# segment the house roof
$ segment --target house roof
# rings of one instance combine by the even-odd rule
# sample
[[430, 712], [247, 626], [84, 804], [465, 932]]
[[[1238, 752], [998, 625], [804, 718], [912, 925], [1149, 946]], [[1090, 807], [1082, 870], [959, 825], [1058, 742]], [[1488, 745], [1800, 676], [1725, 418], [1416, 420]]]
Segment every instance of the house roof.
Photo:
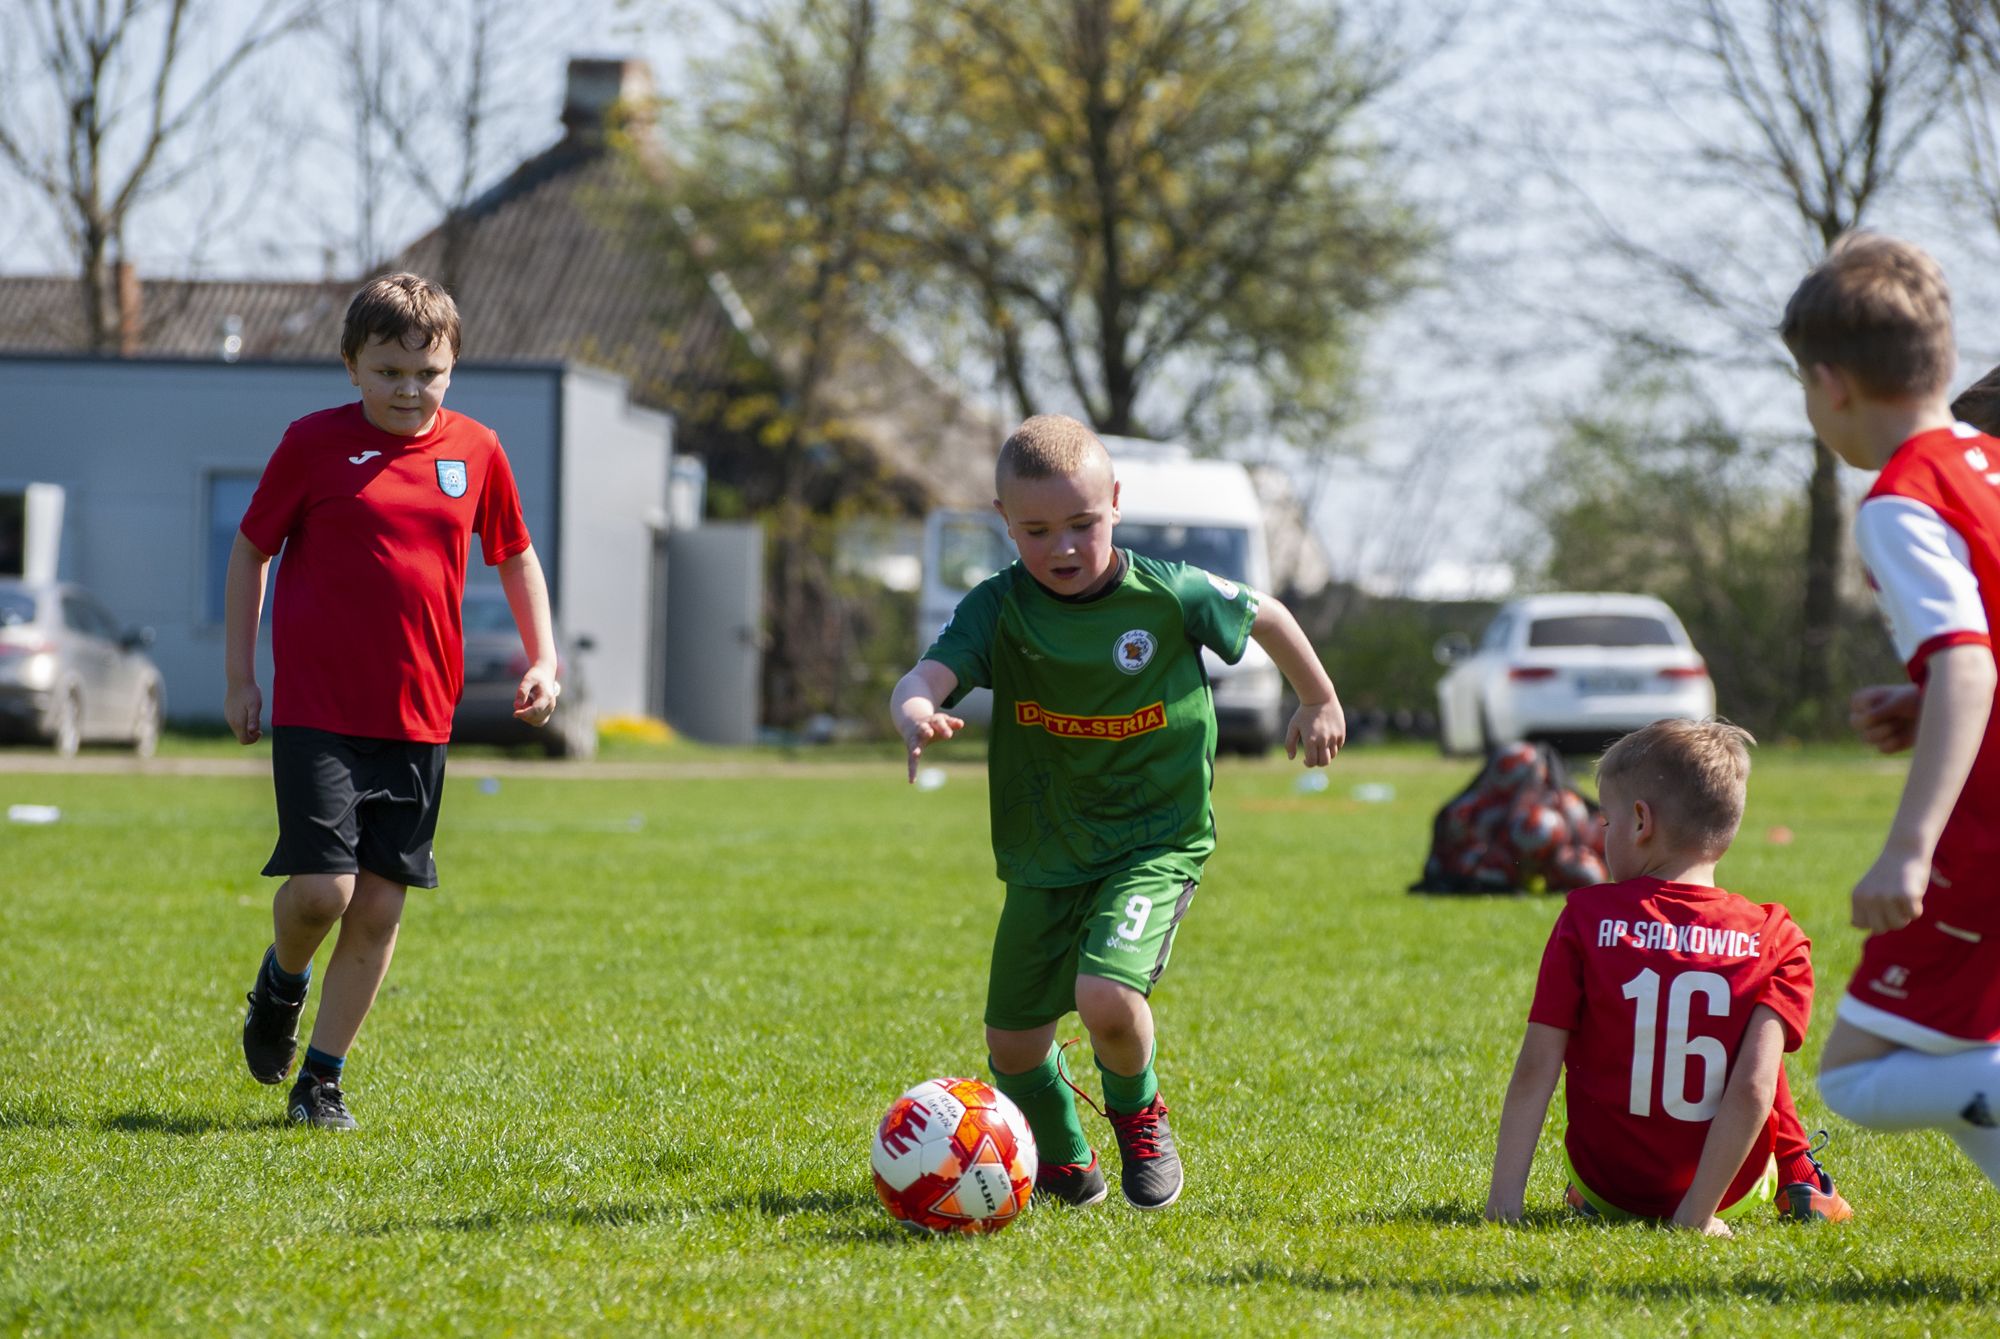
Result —
[[[232, 322], [242, 341], [239, 357], [331, 357], [337, 348], [339, 322], [354, 285], [346, 281], [319, 283], [236, 280], [153, 280], [141, 280], [141, 320], [135, 356], [220, 357]], [[84, 351], [89, 345], [80, 283], [74, 277], [0, 276], [0, 352], [37, 353]]]
[[442, 223], [399, 254], [387, 268], [436, 276], [450, 288], [466, 318], [466, 355], [484, 358], [582, 361], [609, 368], [629, 378], [636, 401], [671, 409], [674, 391], [725, 382], [736, 333], [729, 314], [709, 287], [687, 273], [674, 273], [644, 234], [659, 226], [648, 210], [649, 185], [622, 155], [567, 139], [519, 166], [507, 179], [469, 207], [461, 224]]

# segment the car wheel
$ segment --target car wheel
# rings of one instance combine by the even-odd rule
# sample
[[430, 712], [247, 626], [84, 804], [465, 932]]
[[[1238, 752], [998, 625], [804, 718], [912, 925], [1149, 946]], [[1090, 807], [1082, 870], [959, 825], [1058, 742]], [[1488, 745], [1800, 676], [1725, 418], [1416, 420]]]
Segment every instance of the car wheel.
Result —
[[143, 696], [134, 726], [132, 743], [136, 757], [149, 758], [156, 754], [162, 725], [162, 709], [159, 691], [155, 688], [148, 688]]
[[81, 744], [81, 725], [83, 714], [81, 695], [75, 688], [65, 690], [58, 701], [51, 731], [51, 743], [57, 756], [67, 758], [76, 756]]

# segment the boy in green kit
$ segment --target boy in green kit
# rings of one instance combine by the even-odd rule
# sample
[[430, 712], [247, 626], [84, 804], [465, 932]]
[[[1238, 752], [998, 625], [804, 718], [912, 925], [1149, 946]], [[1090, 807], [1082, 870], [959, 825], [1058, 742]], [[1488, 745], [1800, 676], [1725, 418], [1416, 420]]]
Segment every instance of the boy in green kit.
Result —
[[974, 687], [992, 687], [991, 826], [999, 877], [1008, 885], [992, 956], [985, 1020], [994, 1081], [1029, 1118], [1040, 1154], [1037, 1190], [1073, 1206], [1098, 1203], [1109, 1189], [1085, 1136], [1054, 1045], [1058, 1021], [1074, 1007], [1090, 1034], [1122, 1163], [1122, 1193], [1138, 1209], [1164, 1209], [1180, 1196], [1183, 1174], [1154, 1073], [1154, 1024], [1147, 997], [1164, 970], [1215, 840], [1210, 799], [1217, 728], [1200, 648], [1236, 662], [1253, 636], [1283, 672], [1301, 703], [1286, 732], [1287, 755], [1325, 766], [1345, 741], [1345, 721], [1333, 685], [1295, 620], [1277, 600], [1199, 569], [1113, 548], [1120, 490], [1106, 449], [1085, 425], [1062, 415], [1029, 418], [1004, 442], [996, 468], [996, 503], [1021, 558], [968, 593], [934, 643], [894, 690], [890, 710], [907, 743], [912, 781], [923, 747], [964, 727], [947, 709]]

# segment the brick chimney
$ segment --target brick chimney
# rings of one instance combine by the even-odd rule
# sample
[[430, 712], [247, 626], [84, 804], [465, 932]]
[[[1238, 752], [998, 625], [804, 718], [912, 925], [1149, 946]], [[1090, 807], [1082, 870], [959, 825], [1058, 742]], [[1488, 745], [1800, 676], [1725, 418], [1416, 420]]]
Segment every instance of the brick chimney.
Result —
[[142, 338], [142, 290], [135, 263], [121, 259], [116, 265], [115, 273], [118, 326], [118, 348], [121, 356], [130, 357], [140, 353]]
[[605, 143], [607, 129], [641, 122], [650, 116], [656, 90], [648, 62], [638, 59], [572, 58], [568, 65], [566, 94], [562, 117], [566, 139], [574, 145], [600, 149]]

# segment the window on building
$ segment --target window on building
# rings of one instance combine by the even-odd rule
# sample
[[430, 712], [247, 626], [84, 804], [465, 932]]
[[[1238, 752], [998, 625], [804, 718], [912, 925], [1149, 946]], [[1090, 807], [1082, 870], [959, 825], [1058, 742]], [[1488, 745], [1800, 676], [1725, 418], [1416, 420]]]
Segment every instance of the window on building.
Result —
[[26, 496], [19, 492], [0, 493], [0, 577], [19, 577], [24, 574], [26, 527]]
[[[207, 482], [207, 541], [205, 575], [205, 613], [209, 622], [219, 624], [224, 621], [224, 596], [229, 558], [243, 517], [253, 496], [259, 477], [258, 473], [217, 471], [209, 474]], [[265, 613], [267, 619], [277, 566], [275, 557], [266, 576]]]

